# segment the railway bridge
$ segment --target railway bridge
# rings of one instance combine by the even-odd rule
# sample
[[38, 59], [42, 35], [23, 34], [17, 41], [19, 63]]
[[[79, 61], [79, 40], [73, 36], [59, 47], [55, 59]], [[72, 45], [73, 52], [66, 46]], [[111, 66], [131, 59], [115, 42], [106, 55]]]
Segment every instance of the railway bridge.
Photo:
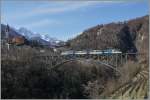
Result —
[[56, 59], [58, 61], [56, 65], [55, 63], [54, 66], [57, 66], [74, 60], [78, 60], [89, 59], [95, 60], [101, 63], [102, 64], [104, 64], [108, 66], [115, 67], [121, 66], [121, 65], [129, 60], [135, 61], [139, 58], [136, 57], [140, 55], [143, 53], [122, 53], [121, 51], [114, 49], [108, 49], [106, 50], [86, 50], [78, 51], [72, 50], [61, 52], [60, 55], [56, 54], [57, 55], [46, 55], [48, 54], [44, 55], [42, 52], [42, 55], [37, 55], [37, 57], [36, 58], [45, 60], [46, 61], [52, 60]]
[[71, 50], [69, 51], [65, 51], [61, 53], [61, 56], [66, 59], [76, 59], [78, 58], [91, 59], [97, 60], [103, 63], [108, 64], [112, 66], [116, 66], [116, 67], [123, 64], [125, 62], [130, 59], [130, 60], [134, 60], [138, 59], [135, 57], [140, 54], [136, 53], [122, 53], [121, 51], [114, 49], [109, 49], [105, 50], [89, 50], [77, 51]]

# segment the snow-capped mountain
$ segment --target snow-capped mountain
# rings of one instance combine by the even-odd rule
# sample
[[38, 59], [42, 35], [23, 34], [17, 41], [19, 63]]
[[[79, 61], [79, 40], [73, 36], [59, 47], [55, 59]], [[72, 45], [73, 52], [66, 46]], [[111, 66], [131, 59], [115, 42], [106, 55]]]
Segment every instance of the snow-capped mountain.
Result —
[[40, 42], [44, 45], [45, 44], [46, 45], [50, 44], [49, 45], [53, 46], [57, 46], [61, 43], [59, 42], [64, 42], [55, 38], [50, 37], [48, 34], [42, 34], [34, 33], [27, 29], [22, 27], [22, 28], [19, 29], [18, 32], [19, 33], [27, 38], [27, 39], [32, 40], [36, 40]]
[[24, 36], [28, 39], [29, 39], [36, 36], [36, 34], [27, 29], [23, 27], [22, 27], [18, 30], [17, 31], [17, 32]]
[[56, 41], [57, 39], [51, 37], [47, 34], [43, 35], [41, 35], [41, 37], [42, 39], [47, 41], [52, 42]]
[[[65, 42], [62, 41], [55, 38], [50, 37], [48, 34], [41, 34], [35, 33], [27, 29], [22, 27], [23, 28], [17, 29], [10, 26], [9, 27], [9, 38], [11, 39], [15, 37], [23, 37], [28, 43], [28, 45], [32, 45], [32, 44], [36, 43], [40, 46], [41, 45], [48, 47], [47, 46], [52, 48], [63, 46], [65, 45]], [[7, 27], [7, 25], [3, 24], [1, 24], [1, 39], [5, 40], [6, 38], [6, 33], [5, 31]]]

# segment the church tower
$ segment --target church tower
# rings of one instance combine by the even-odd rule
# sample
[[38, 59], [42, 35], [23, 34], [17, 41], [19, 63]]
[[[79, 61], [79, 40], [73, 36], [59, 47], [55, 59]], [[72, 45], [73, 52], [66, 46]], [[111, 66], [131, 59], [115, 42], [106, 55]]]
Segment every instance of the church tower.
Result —
[[6, 44], [9, 51], [9, 44], [10, 46], [9, 41], [9, 33], [10, 29], [8, 23], [5, 30], [5, 34]]

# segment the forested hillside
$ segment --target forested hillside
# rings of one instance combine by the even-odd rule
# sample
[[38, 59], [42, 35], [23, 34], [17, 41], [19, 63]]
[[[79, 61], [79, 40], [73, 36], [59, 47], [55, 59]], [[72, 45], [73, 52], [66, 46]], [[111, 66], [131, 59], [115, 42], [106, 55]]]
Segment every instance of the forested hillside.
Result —
[[140, 52], [142, 47], [142, 51], [144, 50], [146, 53], [147, 49], [148, 49], [146, 45], [148, 45], [148, 26], [149, 18], [148, 20], [149, 15], [142, 17], [123, 22], [111, 23], [103, 25], [98, 25], [94, 27], [90, 28], [86, 30], [80, 35], [78, 36], [74, 39], [68, 41], [69, 47], [71, 49], [81, 50], [82, 49], [102, 49], [111, 48], [115, 48], [119, 49], [124, 52]]

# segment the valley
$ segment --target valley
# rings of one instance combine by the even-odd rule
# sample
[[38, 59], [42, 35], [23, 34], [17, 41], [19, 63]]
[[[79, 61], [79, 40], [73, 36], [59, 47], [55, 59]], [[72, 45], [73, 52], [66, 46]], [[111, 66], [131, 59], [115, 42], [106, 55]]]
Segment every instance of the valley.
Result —
[[[149, 58], [148, 54], [149, 28], [148, 29], [149, 16], [148, 15], [133, 19], [123, 22], [118, 22], [95, 26], [91, 28], [87, 29], [81, 34], [72, 39], [66, 41], [58, 40], [54, 38], [44, 35], [36, 34], [24, 28], [17, 30], [8, 25], [1, 24], [1, 52], [2, 88], [2, 98], [11, 98], [15, 99], [20, 98], [26, 98], [39, 99], [43, 98], [48, 99], [50, 98], [55, 99], [65, 99], [69, 98], [74, 99], [143, 99], [148, 98], [148, 80], [149, 76], [148, 63]], [[116, 59], [114, 55], [118, 55], [111, 53], [113, 49], [122, 54], [134, 53], [134, 56], [128, 56], [128, 58], [124, 55], [122, 55]], [[106, 61], [112, 62], [111, 66], [107, 64], [106, 65]], [[118, 61], [117, 66], [112, 66], [116, 62], [114, 61]], [[65, 56], [60, 55], [64, 52], [67, 52]], [[8, 49], [7, 43], [10, 44]], [[118, 71], [122, 75], [118, 75]], [[121, 58], [126, 60], [121, 60]], [[10, 35], [7, 37], [5, 36]]]

